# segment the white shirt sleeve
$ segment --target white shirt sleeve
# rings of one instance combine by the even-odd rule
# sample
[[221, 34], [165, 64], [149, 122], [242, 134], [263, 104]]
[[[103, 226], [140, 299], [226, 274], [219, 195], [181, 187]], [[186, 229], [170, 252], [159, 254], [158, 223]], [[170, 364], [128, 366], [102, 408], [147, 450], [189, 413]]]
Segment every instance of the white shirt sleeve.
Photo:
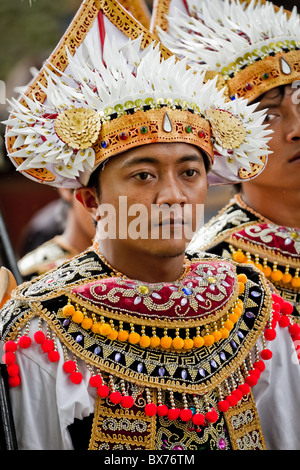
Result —
[[[43, 353], [40, 346], [33, 340], [31, 346], [27, 349], [18, 349], [16, 356], [16, 361], [20, 368], [21, 385], [10, 389], [10, 394], [19, 450], [69, 450], [73, 449], [71, 438], [67, 428], [76, 418], [82, 419], [94, 412], [94, 401], [93, 390], [88, 384], [90, 374], [84, 364], [80, 368], [83, 378], [82, 383], [78, 385], [71, 382], [68, 374], [64, 372], [63, 367], [64, 360], [62, 348], [60, 343], [57, 339], [57, 348], [60, 354], [60, 360], [56, 363], [50, 363], [47, 354]], [[38, 329], [33, 328], [33, 332]], [[33, 338], [33, 333], [29, 336]]]
[[277, 335], [274, 341], [267, 342], [267, 347], [273, 352], [273, 356], [271, 360], [265, 361], [266, 367], [257, 383], [253, 388], [253, 392], [266, 444], [267, 450], [300, 450], [300, 366], [292, 339], [287, 328], [281, 328], [276, 328]]

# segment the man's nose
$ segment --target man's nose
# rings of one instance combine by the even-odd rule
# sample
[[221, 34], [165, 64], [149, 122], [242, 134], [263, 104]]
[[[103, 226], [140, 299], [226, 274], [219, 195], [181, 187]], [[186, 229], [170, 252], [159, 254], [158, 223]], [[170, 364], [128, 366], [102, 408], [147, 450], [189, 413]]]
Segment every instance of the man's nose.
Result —
[[297, 103], [293, 102], [293, 96], [289, 107], [289, 113], [288, 118], [287, 118], [285, 123], [286, 135], [286, 139], [288, 142], [292, 142], [296, 141], [300, 139], [300, 103]]
[[176, 204], [182, 205], [187, 203], [187, 199], [185, 195], [183, 185], [178, 182], [176, 178], [172, 176], [166, 176], [160, 185], [157, 196], [156, 200], [156, 204], [159, 206], [165, 204], [169, 206]]

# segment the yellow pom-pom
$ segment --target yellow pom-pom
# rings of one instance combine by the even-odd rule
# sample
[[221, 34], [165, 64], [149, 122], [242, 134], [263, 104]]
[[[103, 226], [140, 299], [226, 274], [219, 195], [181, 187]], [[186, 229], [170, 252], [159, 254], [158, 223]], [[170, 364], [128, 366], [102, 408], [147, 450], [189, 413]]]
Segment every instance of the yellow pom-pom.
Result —
[[242, 309], [238, 306], [237, 306], [233, 308], [233, 312], [236, 316], [237, 314], [238, 319], [240, 317], [242, 313]]
[[163, 336], [160, 343], [162, 348], [167, 349], [169, 349], [171, 347], [172, 343], [172, 338], [168, 336]]
[[64, 316], [71, 316], [75, 313], [75, 309], [73, 305], [69, 304], [68, 304], [64, 306], [62, 310]]
[[239, 288], [239, 295], [243, 294], [245, 290], [245, 284], [241, 282], [238, 282]]
[[110, 333], [107, 335], [110, 340], [116, 340], [118, 336], [118, 331], [114, 329], [112, 329], [111, 333]]
[[150, 337], [146, 335], [142, 335], [139, 342], [140, 346], [145, 348], [150, 346]]
[[237, 322], [239, 318], [238, 315], [234, 314], [236, 313], [232, 313], [230, 314], [229, 315], [229, 321], [233, 322], [231, 323], [235, 323]]
[[175, 337], [172, 341], [172, 346], [173, 348], [178, 350], [183, 348], [184, 346], [184, 341], [183, 339], [179, 337]]
[[203, 346], [204, 344], [204, 340], [202, 336], [197, 336], [193, 338], [194, 342], [194, 346], [197, 348], [199, 348]]
[[123, 342], [128, 340], [129, 334], [130, 333], [126, 330], [120, 330], [118, 333], [118, 340]]
[[297, 288], [299, 288], [300, 286], [300, 278], [295, 276], [292, 280], [291, 283], [292, 287]]
[[190, 338], [185, 338], [184, 341], [184, 349], [187, 350], [192, 349], [194, 346], [194, 341]]
[[128, 339], [131, 344], [135, 344], [139, 343], [140, 339], [140, 335], [136, 332], [131, 332], [129, 335]]
[[72, 316], [72, 320], [76, 323], [81, 323], [83, 321], [84, 317], [83, 313], [81, 311], [77, 310], [77, 312], [76, 310]]
[[271, 277], [272, 280], [277, 282], [282, 280], [283, 276], [283, 273], [279, 270], [278, 269], [273, 271], [272, 270]]
[[152, 336], [150, 339], [150, 346], [153, 348], [158, 347], [160, 344], [160, 338], [157, 336]]
[[222, 332], [219, 330], [217, 330], [212, 333], [212, 334], [214, 337], [215, 342], [220, 341], [218, 340], [222, 339]]
[[90, 318], [84, 318], [81, 324], [81, 326], [85, 329], [89, 329], [91, 328], [93, 324], [93, 320]]
[[104, 336], [108, 336], [111, 332], [112, 330], [111, 326], [107, 323], [102, 323], [100, 326], [99, 330], [100, 334]]
[[290, 283], [292, 279], [292, 275], [288, 273], [284, 273], [286, 274], [283, 274], [282, 281], [285, 285], [286, 284]]
[[204, 336], [204, 342], [205, 346], [210, 346], [214, 343], [215, 339], [214, 341], [214, 336], [210, 334]]
[[270, 267], [268, 266], [264, 266], [266, 267], [263, 267], [262, 271], [264, 275], [268, 278], [269, 278], [272, 272]]
[[222, 334], [222, 338], [224, 339], [228, 338], [229, 334], [229, 330], [226, 328], [220, 328], [220, 330], [219, 330]]
[[241, 273], [237, 275], [238, 281], [244, 284], [247, 282], [247, 276], [245, 274]]
[[234, 325], [232, 321], [231, 320], [227, 320], [224, 322], [224, 326], [228, 331], [229, 329], [229, 331], [233, 329]]
[[91, 328], [92, 332], [96, 334], [99, 334], [100, 333], [100, 329], [101, 323], [96, 322], [98, 323], [93, 323], [92, 327]]
[[242, 251], [238, 251], [240, 250], [237, 251], [232, 254], [232, 258], [235, 262], [239, 263], [243, 263], [245, 258], [245, 256]]

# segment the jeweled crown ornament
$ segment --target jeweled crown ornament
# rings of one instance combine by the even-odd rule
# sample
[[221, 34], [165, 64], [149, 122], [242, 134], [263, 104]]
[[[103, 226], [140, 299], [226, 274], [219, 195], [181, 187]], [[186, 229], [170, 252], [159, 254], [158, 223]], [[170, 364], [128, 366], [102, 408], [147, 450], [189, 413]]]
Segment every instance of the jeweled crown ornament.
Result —
[[255, 112], [256, 105], [248, 106], [245, 100], [228, 101], [222, 91], [217, 88], [215, 79], [204, 83], [205, 74], [188, 67], [185, 60], [180, 60], [161, 44], [116, 1], [85, 0], [61, 41], [33, 82], [18, 100], [11, 100], [11, 114], [7, 122], [6, 144], [9, 156], [17, 169], [36, 181], [59, 187], [78, 187], [87, 185], [91, 174], [100, 163], [131, 148], [155, 142], [185, 142], [196, 146], [207, 155], [213, 167], [211, 182], [232, 182], [253, 177], [263, 169], [268, 152], [266, 148], [269, 131], [263, 126], [264, 112]]
[[234, 0], [185, 0], [169, 0], [162, 2], [156, 0], [154, 4], [154, 10], [151, 27], [158, 36], [163, 44], [179, 57], [186, 57], [189, 64], [205, 67], [208, 72], [207, 77], [218, 75], [219, 86], [226, 88], [227, 96], [232, 99], [236, 96], [247, 98], [250, 102], [268, 90], [281, 85], [289, 84], [300, 79], [300, 18], [296, 8], [289, 12], [275, 6], [270, 2], [251, 0], [244, 1]]

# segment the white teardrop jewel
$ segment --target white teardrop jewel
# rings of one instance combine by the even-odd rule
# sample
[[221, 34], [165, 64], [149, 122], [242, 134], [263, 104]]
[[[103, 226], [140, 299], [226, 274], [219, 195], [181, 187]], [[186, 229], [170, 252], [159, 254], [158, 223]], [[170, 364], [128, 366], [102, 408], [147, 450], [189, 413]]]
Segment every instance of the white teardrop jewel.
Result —
[[287, 62], [286, 60], [281, 57], [280, 60], [281, 69], [284, 74], [287, 75], [291, 74], [292, 70], [290, 66]]
[[165, 113], [163, 120], [163, 130], [168, 133], [170, 133], [172, 130], [172, 124], [170, 119], [167, 113]]

